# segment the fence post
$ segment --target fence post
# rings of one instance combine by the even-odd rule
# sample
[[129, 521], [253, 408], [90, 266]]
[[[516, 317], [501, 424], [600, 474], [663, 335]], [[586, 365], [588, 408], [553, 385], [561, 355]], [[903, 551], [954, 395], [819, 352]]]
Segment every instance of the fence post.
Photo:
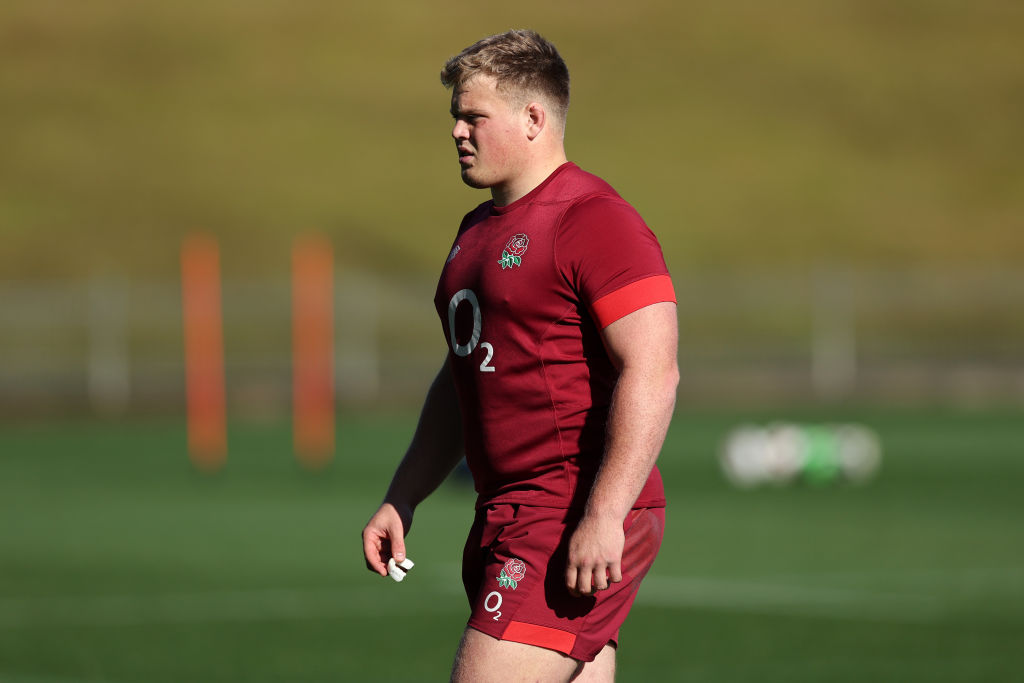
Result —
[[223, 466], [227, 456], [226, 403], [219, 247], [215, 238], [204, 235], [191, 235], [183, 242], [181, 255], [187, 414], [189, 451], [194, 464], [205, 470], [216, 470]]
[[853, 296], [854, 286], [852, 275], [846, 269], [818, 269], [813, 278], [812, 307], [812, 337], [811, 364], [812, 382], [815, 393], [821, 398], [836, 399], [850, 395], [856, 387], [857, 375], [855, 316]]
[[121, 416], [128, 408], [131, 388], [127, 320], [128, 292], [126, 283], [94, 276], [89, 282], [88, 291], [89, 304], [87, 309], [88, 347], [87, 376], [89, 400], [94, 410], [99, 414], [107, 416]]
[[322, 236], [306, 236], [295, 241], [292, 254], [293, 405], [293, 438], [296, 455], [303, 464], [312, 468], [324, 467], [333, 458], [335, 446], [334, 348], [334, 293], [333, 250], [330, 242]]
[[371, 401], [378, 397], [380, 389], [380, 360], [378, 346], [378, 333], [381, 301], [376, 282], [365, 273], [351, 273], [339, 278], [335, 286], [336, 350], [335, 382], [339, 397], [350, 400]]

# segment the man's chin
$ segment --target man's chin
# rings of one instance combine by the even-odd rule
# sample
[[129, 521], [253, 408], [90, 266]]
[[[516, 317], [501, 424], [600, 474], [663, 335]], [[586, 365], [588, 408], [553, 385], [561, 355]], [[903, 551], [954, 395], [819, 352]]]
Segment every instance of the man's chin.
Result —
[[490, 184], [483, 181], [473, 175], [471, 168], [466, 168], [461, 170], [461, 178], [466, 185], [475, 189], [485, 189], [491, 186]]

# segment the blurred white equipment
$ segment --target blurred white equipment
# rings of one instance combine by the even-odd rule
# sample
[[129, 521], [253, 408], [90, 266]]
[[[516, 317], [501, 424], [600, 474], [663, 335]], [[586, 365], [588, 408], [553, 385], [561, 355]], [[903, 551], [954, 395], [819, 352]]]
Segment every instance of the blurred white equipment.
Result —
[[839, 481], [861, 484], [871, 479], [878, 471], [881, 460], [881, 446], [879, 437], [871, 428], [857, 424], [806, 425], [790, 423], [777, 423], [766, 426], [744, 425], [731, 431], [723, 444], [720, 454], [720, 462], [726, 477], [737, 487], [748, 488], [767, 484], [784, 485], [801, 479], [814, 484], [827, 484]]

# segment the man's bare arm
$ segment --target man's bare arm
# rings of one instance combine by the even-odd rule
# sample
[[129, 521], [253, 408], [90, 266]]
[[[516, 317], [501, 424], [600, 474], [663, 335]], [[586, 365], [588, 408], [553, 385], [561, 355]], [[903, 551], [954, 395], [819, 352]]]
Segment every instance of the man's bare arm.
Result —
[[406, 454], [397, 468], [381, 506], [369, 521], [362, 534], [367, 569], [387, 577], [387, 562], [392, 556], [399, 562], [405, 559], [405, 535], [409, 532], [415, 507], [440, 485], [462, 457], [463, 450], [461, 416], [451, 371], [446, 360], [427, 393], [416, 430]]
[[621, 558], [624, 544], [623, 523], [648, 478], [660, 451], [673, 413], [679, 377], [677, 361], [678, 328], [675, 303], [665, 302], [651, 305], [634, 312], [609, 325], [603, 332], [607, 350], [620, 371], [610, 407], [604, 457], [580, 523], [570, 540], [566, 577], [567, 587], [575, 594], [589, 594], [608, 587], [608, 581], [621, 582]]

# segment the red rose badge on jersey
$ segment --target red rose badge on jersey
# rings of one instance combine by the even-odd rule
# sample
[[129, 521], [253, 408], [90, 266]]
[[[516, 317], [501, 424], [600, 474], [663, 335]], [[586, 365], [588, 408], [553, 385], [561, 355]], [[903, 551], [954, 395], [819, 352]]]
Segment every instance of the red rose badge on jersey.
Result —
[[519, 582], [525, 577], [526, 569], [525, 563], [521, 560], [517, 558], [511, 558], [505, 563], [500, 575], [497, 579], [500, 587], [510, 588], [515, 590]]
[[527, 251], [529, 240], [526, 234], [521, 233], [511, 236], [502, 253], [502, 257], [498, 262], [501, 266], [503, 270], [515, 266], [520, 266], [522, 261], [521, 257]]

